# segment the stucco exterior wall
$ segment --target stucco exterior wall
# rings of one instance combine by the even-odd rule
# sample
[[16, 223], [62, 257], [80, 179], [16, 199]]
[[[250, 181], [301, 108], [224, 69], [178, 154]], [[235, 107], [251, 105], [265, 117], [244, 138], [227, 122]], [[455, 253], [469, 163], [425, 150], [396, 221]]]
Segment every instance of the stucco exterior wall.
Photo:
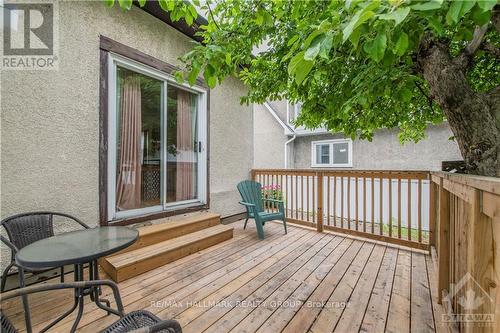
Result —
[[284, 133], [284, 129], [263, 105], [254, 104], [254, 118], [255, 124], [253, 132], [254, 138], [254, 168], [284, 168], [284, 144], [287, 139]]
[[[101, 1], [89, 2], [72, 2], [59, 3], [59, 69], [54, 71], [4, 71], [1, 75], [1, 207], [0, 214], [2, 218], [16, 213], [42, 209], [65, 212], [77, 216], [92, 227], [98, 224], [99, 118], [99, 36], [103, 35], [170, 64], [179, 64], [178, 58], [193, 45], [189, 38], [138, 8], [133, 7], [131, 11], [124, 13], [117, 7], [108, 10]], [[235, 186], [237, 182], [248, 177], [253, 163], [253, 116], [251, 107], [239, 105], [239, 97], [245, 94], [245, 86], [236, 78], [229, 78], [220, 86], [210, 92], [210, 202], [212, 210], [224, 216], [242, 212]]]
[[[428, 127], [426, 131], [426, 138], [417, 143], [408, 143], [401, 145], [397, 137], [398, 129], [386, 129], [377, 131], [372, 142], [365, 140], [353, 140], [353, 165], [352, 169], [365, 169], [406, 170], [441, 170], [441, 162], [451, 160], [462, 160], [461, 154], [455, 141], [448, 139], [453, 135], [447, 123]], [[295, 168], [311, 168], [311, 145], [312, 141], [335, 139], [343, 138], [341, 135], [322, 134], [313, 136], [299, 137], [295, 140], [294, 145], [295, 152], [294, 165]]]

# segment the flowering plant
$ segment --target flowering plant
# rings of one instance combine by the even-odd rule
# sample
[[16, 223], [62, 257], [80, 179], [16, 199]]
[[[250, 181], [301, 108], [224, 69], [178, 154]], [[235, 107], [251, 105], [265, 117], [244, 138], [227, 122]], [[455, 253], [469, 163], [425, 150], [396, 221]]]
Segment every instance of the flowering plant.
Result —
[[[283, 194], [281, 189], [281, 185], [277, 185], [271, 184], [272, 185], [267, 185], [262, 187], [262, 195], [264, 199], [282, 200], [283, 198]], [[264, 203], [267, 208], [277, 206], [271, 202], [266, 202]]]

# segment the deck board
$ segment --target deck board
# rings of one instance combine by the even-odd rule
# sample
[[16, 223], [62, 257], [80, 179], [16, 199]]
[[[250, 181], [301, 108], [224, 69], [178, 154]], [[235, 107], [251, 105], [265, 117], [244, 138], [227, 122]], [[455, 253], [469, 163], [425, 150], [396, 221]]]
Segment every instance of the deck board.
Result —
[[[243, 231], [243, 221], [234, 223], [234, 238], [120, 283], [119, 286], [126, 312], [141, 309], [149, 310], [162, 318], [175, 318], [180, 322], [185, 332], [372, 332], [433, 332], [441, 327], [434, 320], [440, 316], [441, 307], [436, 303], [435, 273], [430, 257], [417, 251], [328, 233], [321, 233], [305, 228], [290, 226], [288, 234], [284, 236], [282, 224], [270, 223], [266, 225], [266, 240], [259, 241], [252, 223]], [[70, 290], [30, 295], [30, 305], [35, 332], [39, 330], [67, 308], [72, 297]], [[109, 316], [87, 301], [84, 314], [78, 332], [96, 332], [116, 320], [116, 316]], [[20, 300], [2, 302], [2, 309], [20, 331], [25, 331]], [[67, 332], [75, 317], [70, 316], [49, 332]], [[103, 297], [110, 297], [107, 287], [103, 292]], [[345, 301], [347, 306], [331, 306]]]

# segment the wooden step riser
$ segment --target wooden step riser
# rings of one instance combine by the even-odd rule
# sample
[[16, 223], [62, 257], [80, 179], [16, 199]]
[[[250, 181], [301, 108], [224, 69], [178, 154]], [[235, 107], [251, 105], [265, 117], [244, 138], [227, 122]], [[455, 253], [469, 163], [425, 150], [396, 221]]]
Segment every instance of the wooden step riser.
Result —
[[117, 253], [118, 254], [128, 252], [154, 244], [181, 236], [214, 226], [221, 224], [219, 216], [218, 218], [213, 218], [204, 220], [170, 229], [167, 231], [159, 231], [154, 233], [150, 233], [145, 235], [140, 235], [138, 239], [135, 243], [123, 250]]
[[179, 259], [227, 240], [233, 238], [233, 229], [228, 230], [200, 240], [193, 243], [172, 250], [164, 253], [160, 253], [157, 255], [133, 264], [119, 268], [118, 270], [110, 264], [104, 259], [101, 264], [106, 273], [116, 282], [120, 282], [130, 278], [141, 274]]

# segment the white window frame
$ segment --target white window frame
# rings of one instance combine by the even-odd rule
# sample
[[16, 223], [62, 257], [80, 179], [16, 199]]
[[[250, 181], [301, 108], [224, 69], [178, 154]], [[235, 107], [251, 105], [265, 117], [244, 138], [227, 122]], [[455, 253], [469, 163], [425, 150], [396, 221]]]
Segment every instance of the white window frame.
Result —
[[[311, 167], [318, 168], [345, 168], [352, 167], [352, 160], [353, 156], [352, 145], [352, 139], [330, 139], [332, 140], [327, 140], [311, 141]], [[333, 149], [334, 145], [341, 143], [348, 143], [348, 163], [334, 163], [333, 153]], [[329, 145], [329, 159], [330, 163], [327, 164], [317, 163], [316, 156], [316, 147], [322, 145]]]
[[[173, 76], [141, 63], [110, 52], [108, 56], [108, 148], [107, 158], [108, 160], [107, 173], [108, 178], [107, 191], [108, 222], [113, 222], [114, 220], [157, 212], [169, 211], [207, 204], [207, 165], [208, 161], [207, 150], [208, 135], [207, 130], [208, 126], [207, 121], [207, 97], [208, 91], [201, 87], [184, 84], [178, 84]], [[162, 148], [161, 177], [162, 189], [160, 205], [124, 211], [116, 211], [116, 174], [117, 156], [116, 152], [117, 136], [116, 121], [117, 117], [116, 94], [117, 66], [119, 66], [150, 77], [162, 81]], [[164, 129], [167, 128], [166, 110], [167, 106], [167, 85], [178, 87], [191, 92], [197, 94], [198, 140], [201, 144], [201, 150], [198, 154], [198, 198], [174, 203], [166, 203], [166, 197], [163, 192], [167, 185], [167, 180], [164, 175], [167, 165], [167, 152], [164, 147], [165, 135]]]

